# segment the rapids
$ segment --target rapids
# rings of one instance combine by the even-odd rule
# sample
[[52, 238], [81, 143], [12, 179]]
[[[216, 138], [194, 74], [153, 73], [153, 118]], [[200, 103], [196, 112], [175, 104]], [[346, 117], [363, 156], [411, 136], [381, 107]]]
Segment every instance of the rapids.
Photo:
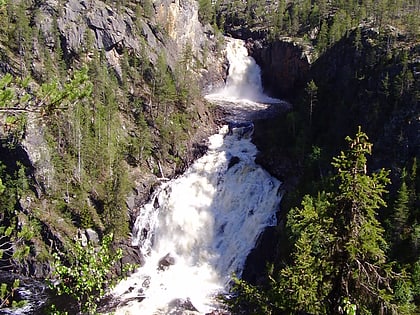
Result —
[[258, 151], [250, 139], [253, 129], [252, 119], [255, 113], [261, 112], [281, 101], [265, 96], [262, 91], [259, 70], [253, 59], [248, 56], [242, 41], [229, 39], [227, 51], [230, 67], [228, 79], [224, 88], [208, 96], [207, 99], [232, 110], [229, 118], [233, 123], [221, 128], [219, 132], [208, 139], [208, 152], [199, 159], [181, 176], [163, 184], [156, 190], [149, 203], [142, 208], [133, 231], [133, 245], [138, 245], [146, 259], [145, 264], [137, 272], [117, 285], [113, 292], [114, 298], [121, 302], [115, 311], [116, 315], [141, 314], [145, 315], [160, 314], [183, 314], [193, 311], [197, 314], [204, 314], [220, 307], [215, 299], [216, 295], [227, 291], [232, 273], [240, 276], [247, 256], [257, 242], [258, 238], [265, 228], [276, 224], [276, 216], [281, 198], [280, 188], [281, 183], [258, 165], [254, 161]]

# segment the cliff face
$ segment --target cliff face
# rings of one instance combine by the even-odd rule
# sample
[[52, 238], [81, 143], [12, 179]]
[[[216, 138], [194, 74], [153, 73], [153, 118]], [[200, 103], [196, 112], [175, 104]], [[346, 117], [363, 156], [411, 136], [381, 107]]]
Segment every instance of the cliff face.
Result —
[[[134, 2], [130, 2], [125, 6], [111, 5], [98, 0], [68, 0], [62, 6], [55, 0], [49, 0], [34, 6], [37, 11], [34, 27], [40, 30], [47, 46], [54, 50], [58, 45], [62, 49], [64, 61], [69, 65], [73, 64], [78, 65], [89, 62], [95, 51], [102, 51], [106, 58], [108, 65], [112, 67], [120, 80], [122, 79], [122, 65], [125, 51], [132, 55], [146, 57], [152, 68], [156, 68], [159, 55], [164, 55], [166, 64], [172, 72], [176, 71], [177, 63], [182, 59], [185, 50], [189, 49], [197, 65], [196, 76], [201, 87], [213, 84], [217, 85], [223, 82], [224, 75], [222, 64], [224, 60], [217, 52], [216, 43], [212, 28], [204, 27], [198, 20], [198, 9], [196, 1], [189, 0], [179, 1], [154, 1], [149, 12], [139, 12], [139, 5]], [[43, 131], [43, 125], [36, 119], [32, 120], [29, 116], [27, 133], [23, 143], [30, 158], [39, 167], [35, 168], [45, 179], [46, 173], [52, 173], [53, 167], [48, 161], [48, 153], [42, 137]], [[211, 126], [211, 115], [202, 104], [196, 103], [197, 109], [203, 119], [202, 126]], [[32, 67], [36, 77], [42, 77], [45, 65], [44, 60], [34, 60]], [[200, 142], [212, 128], [206, 131], [200, 128], [197, 135], [189, 145], [193, 147], [193, 142]], [[171, 167], [167, 168], [164, 162], [165, 174], [170, 175], [176, 170]], [[146, 198], [150, 192], [140, 193]], [[190, 156], [185, 159], [195, 158]]]
[[[216, 42], [210, 38], [214, 35], [211, 29], [204, 27], [198, 20], [198, 10], [196, 1], [189, 0], [179, 1], [154, 1], [153, 6], [147, 16], [141, 15], [137, 11], [138, 5], [131, 3], [124, 7], [110, 5], [98, 0], [68, 0], [61, 8], [56, 0], [42, 2], [38, 8], [39, 12], [35, 17], [35, 27], [41, 31], [46, 43], [52, 48], [59, 45], [63, 51], [63, 58], [67, 64], [82, 64], [87, 61], [96, 49], [104, 52], [107, 61], [121, 80], [122, 74], [121, 65], [124, 51], [137, 56], [144, 54], [152, 67], [156, 67], [158, 56], [163, 54], [169, 68], [174, 71], [187, 46], [191, 49], [191, 53], [201, 69], [197, 73], [202, 86], [223, 81], [224, 74], [221, 65], [223, 61], [216, 53]], [[29, 116], [28, 132], [24, 140], [24, 145], [34, 164], [42, 164], [48, 155], [42, 142], [42, 125], [35, 126]], [[42, 60], [39, 64], [35, 61], [33, 66], [36, 74], [41, 78], [44, 64]], [[199, 109], [204, 120], [203, 125], [208, 125], [206, 108]], [[40, 169], [39, 172], [51, 172], [52, 167], [48, 162], [45, 169]], [[205, 137], [206, 132], [198, 129], [200, 133], [195, 141]], [[55, 23], [58, 28], [58, 37], [56, 33]], [[167, 174], [175, 170], [167, 169]], [[33, 133], [34, 128], [41, 132]], [[84, 55], [86, 49], [90, 50]], [[39, 152], [44, 150], [45, 154]]]
[[379, 33], [376, 29], [364, 28], [361, 32], [361, 39], [359, 43], [356, 39], [354, 32], [345, 37], [331, 48], [311, 66], [311, 77], [318, 86], [318, 104], [314, 111], [316, 122], [313, 128], [316, 135], [313, 140], [324, 146], [338, 146], [347, 135], [355, 134], [358, 125], [369, 135], [373, 144], [372, 169], [384, 167], [392, 170], [391, 176], [395, 179], [395, 183], [399, 183], [400, 169], [411, 162], [413, 158], [420, 155], [420, 126], [418, 118], [419, 104], [416, 95], [420, 85], [420, 77], [417, 70], [420, 65], [418, 44], [408, 41], [392, 29], [386, 29]]
[[283, 40], [274, 42], [267, 45], [263, 45], [258, 41], [248, 41], [250, 53], [261, 68], [261, 74], [264, 90], [271, 95], [282, 98], [287, 98], [293, 94], [297, 90], [305, 86], [309, 75], [311, 59], [311, 49], [302, 45], [297, 44], [290, 39], [284, 38]]
[[[38, 8], [39, 12], [36, 16], [36, 25], [41, 31], [47, 43], [52, 47], [56, 44], [57, 38], [54, 27], [56, 22], [58, 27], [60, 44], [64, 51], [64, 57], [68, 59], [77, 58], [82, 50], [89, 45], [89, 41], [93, 41], [94, 48], [105, 51], [108, 62], [120, 72], [119, 66], [119, 60], [124, 49], [140, 54], [143, 41], [147, 46], [147, 54], [152, 64], [156, 63], [158, 54], [165, 54], [169, 66], [173, 68], [186, 46], [190, 44], [194, 56], [205, 66], [207, 71], [221, 75], [219, 61], [213, 53], [215, 49], [215, 42], [209, 38], [214, 36], [212, 29], [204, 27], [198, 20], [198, 9], [196, 1], [189, 0], [165, 1], [154, 1], [152, 7], [147, 10], [151, 12], [142, 12], [146, 9], [139, 9], [140, 5], [130, 1], [126, 6], [110, 5], [98, 0], [68, 0], [61, 8], [56, 0], [48, 0], [40, 4]], [[208, 54], [204, 55], [206, 49]], [[215, 80], [219, 79], [214, 75]]]

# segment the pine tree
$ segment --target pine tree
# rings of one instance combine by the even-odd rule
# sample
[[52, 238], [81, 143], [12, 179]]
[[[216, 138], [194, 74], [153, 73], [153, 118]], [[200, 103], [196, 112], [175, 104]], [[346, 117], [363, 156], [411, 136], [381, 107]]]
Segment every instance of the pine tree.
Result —
[[198, 1], [199, 5], [199, 20], [204, 24], [211, 23], [213, 20], [213, 9], [211, 0], [200, 0]]
[[316, 48], [319, 53], [323, 53], [327, 47], [328, 45], [328, 25], [326, 21], [324, 20], [321, 25], [320, 31], [318, 35], [317, 41]]
[[312, 79], [311, 81], [307, 83], [307, 85], [305, 89], [305, 91], [308, 95], [309, 99], [309, 124], [310, 128], [312, 126], [312, 122], [313, 108], [316, 102], [317, 98], [317, 94], [318, 88], [314, 81]]
[[[303, 199], [301, 207], [295, 208], [290, 211], [288, 215], [288, 227], [290, 228], [292, 240], [294, 241], [293, 263], [280, 271], [280, 280], [275, 287], [275, 292], [280, 295], [281, 308], [291, 313], [298, 312], [302, 312], [314, 314], [325, 314], [327, 305], [326, 299], [331, 289], [331, 284], [328, 280], [328, 276], [331, 272], [332, 266], [330, 261], [323, 258], [330, 256], [329, 249], [332, 245], [333, 236], [331, 232], [333, 220], [326, 213], [330, 205], [326, 194], [320, 194], [317, 198], [313, 198], [307, 195]], [[287, 295], [282, 293], [287, 291]]]
[[409, 208], [410, 194], [405, 179], [406, 175], [404, 170], [401, 187], [399, 188], [397, 198], [395, 202], [394, 208], [393, 221], [394, 236], [396, 244], [396, 246], [399, 246], [401, 241], [408, 238], [408, 222], [410, 209]]
[[334, 305], [341, 305], [345, 299], [356, 305], [359, 310], [367, 309], [378, 311], [383, 308], [392, 309], [396, 308], [390, 301], [390, 285], [393, 277], [386, 265], [386, 256], [384, 251], [386, 244], [383, 236], [384, 231], [376, 217], [378, 209], [386, 206], [382, 196], [386, 193], [385, 186], [390, 183], [388, 176], [389, 171], [381, 170], [371, 175], [367, 174], [367, 155], [371, 155], [372, 145], [368, 141], [368, 136], [359, 130], [355, 139], [346, 138], [350, 145], [349, 151], [341, 153], [338, 157], [334, 158], [333, 165], [338, 171], [337, 177], [339, 192], [334, 199], [335, 225], [339, 230], [336, 246], [337, 250], [333, 258], [336, 268], [335, 280], [331, 296]]
[[156, 117], [163, 115], [165, 122], [168, 115], [168, 109], [169, 103], [173, 102], [176, 98], [176, 87], [164, 55], [160, 54], [158, 57], [157, 63], [155, 68], [154, 89], [154, 95], [157, 102], [157, 108]]

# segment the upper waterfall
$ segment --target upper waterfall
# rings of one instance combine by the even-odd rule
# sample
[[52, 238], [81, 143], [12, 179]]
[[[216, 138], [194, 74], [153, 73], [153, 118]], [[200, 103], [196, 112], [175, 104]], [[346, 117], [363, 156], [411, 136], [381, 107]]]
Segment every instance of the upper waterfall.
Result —
[[230, 38], [227, 38], [226, 57], [229, 63], [228, 75], [225, 86], [206, 96], [207, 99], [211, 101], [221, 101], [245, 103], [276, 104], [282, 102], [278, 99], [272, 98], [264, 94], [260, 74], [261, 70], [253, 58], [248, 55], [248, 51], [242, 40]]

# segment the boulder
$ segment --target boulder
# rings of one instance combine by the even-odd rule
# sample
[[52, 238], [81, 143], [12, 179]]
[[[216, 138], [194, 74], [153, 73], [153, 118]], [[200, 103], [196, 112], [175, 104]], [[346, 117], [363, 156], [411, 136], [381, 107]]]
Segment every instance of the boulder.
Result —
[[[117, 248], [122, 249], [123, 255], [119, 262], [115, 265], [115, 273], [119, 275], [123, 274], [123, 269], [129, 264], [131, 265], [140, 267], [144, 265], [145, 261], [145, 259], [141, 253], [139, 248], [136, 246], [132, 246], [127, 239], [115, 245]], [[127, 275], [127, 273], [126, 273], [123, 275]]]
[[88, 241], [93, 244], [95, 245], [99, 244], [99, 237], [97, 232], [90, 228], [87, 228], [85, 231], [86, 236]]
[[228, 169], [229, 169], [240, 162], [240, 158], [236, 156], [233, 156], [229, 161], [228, 165]]
[[165, 270], [169, 268], [169, 266], [174, 265], [175, 263], [175, 258], [170, 255], [170, 253], [167, 254], [159, 260], [158, 265], [158, 269], [161, 270]]
[[176, 299], [172, 301], [169, 303], [169, 307], [171, 311], [170, 313], [173, 314], [173, 313], [178, 314], [178, 312], [182, 312], [183, 315], [184, 313], [184, 311], [199, 312], [188, 298], [186, 299]]

